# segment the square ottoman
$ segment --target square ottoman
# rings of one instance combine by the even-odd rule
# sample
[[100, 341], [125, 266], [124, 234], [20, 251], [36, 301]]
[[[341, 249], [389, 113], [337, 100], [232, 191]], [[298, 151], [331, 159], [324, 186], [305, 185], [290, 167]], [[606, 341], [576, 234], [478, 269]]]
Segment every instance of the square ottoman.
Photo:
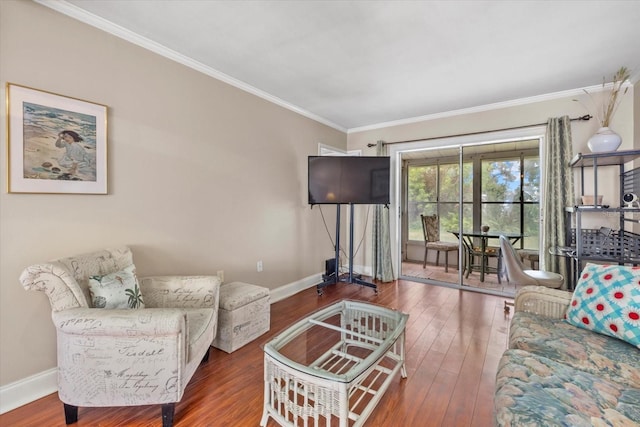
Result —
[[220, 292], [218, 317], [218, 328], [216, 336], [213, 342], [213, 346], [228, 353], [233, 352], [266, 332], [270, 329], [270, 314], [269, 289], [255, 285], [241, 282], [233, 282], [220, 286]]

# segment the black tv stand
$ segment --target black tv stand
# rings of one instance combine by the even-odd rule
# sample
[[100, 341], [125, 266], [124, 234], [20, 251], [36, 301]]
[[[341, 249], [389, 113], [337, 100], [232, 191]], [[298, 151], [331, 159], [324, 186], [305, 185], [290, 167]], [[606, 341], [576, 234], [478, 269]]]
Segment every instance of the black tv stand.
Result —
[[377, 285], [373, 283], [363, 280], [361, 274], [353, 274], [353, 231], [354, 213], [353, 204], [350, 204], [349, 244], [349, 269], [348, 273], [342, 274], [339, 273], [340, 239], [340, 203], [335, 206], [337, 211], [336, 224], [335, 257], [335, 271], [330, 274], [325, 274], [322, 276], [323, 282], [316, 285], [316, 289], [319, 296], [323, 295], [323, 288], [329, 285], [341, 282], [356, 284], [368, 287], [373, 288], [377, 295]]

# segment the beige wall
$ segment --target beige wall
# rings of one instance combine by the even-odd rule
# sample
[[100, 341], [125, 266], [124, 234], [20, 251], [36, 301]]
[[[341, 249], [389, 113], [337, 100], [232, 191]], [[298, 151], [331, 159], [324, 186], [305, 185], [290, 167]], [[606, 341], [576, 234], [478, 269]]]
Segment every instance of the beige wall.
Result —
[[640, 82], [637, 82], [634, 86], [634, 90], [633, 95], [634, 99], [633, 106], [633, 112], [634, 134], [634, 142], [633, 149], [640, 149]]
[[[274, 288], [323, 272], [323, 262], [333, 252], [317, 209], [311, 210], [306, 202], [306, 156], [316, 154], [318, 142], [346, 149], [345, 134], [278, 106], [39, 5], [28, 1], [0, 1], [0, 80], [4, 100], [6, 81], [108, 105], [108, 195], [58, 195], [6, 194], [6, 111], [2, 102], [2, 163], [0, 171], [0, 382], [1, 386], [55, 367], [55, 335], [45, 294], [25, 291], [17, 281], [20, 273], [28, 264], [116, 245], [131, 245], [139, 274], [215, 274], [217, 270], [225, 270], [225, 281], [243, 280]], [[264, 262], [264, 272], [256, 272], [256, 261]], [[332, 215], [327, 215], [330, 230], [334, 230]]]
[[[374, 143], [378, 140], [390, 141], [398, 141], [445, 136], [465, 133], [487, 131], [532, 124], [545, 123], [549, 117], [557, 117], [565, 115], [572, 117], [581, 116], [590, 112], [586, 108], [574, 99], [586, 100], [586, 95], [577, 94], [565, 97], [549, 99], [530, 103], [480, 112], [464, 114], [365, 131], [348, 133], [348, 150], [362, 149], [369, 154], [375, 154], [375, 148], [366, 148], [367, 143]], [[611, 127], [623, 137], [623, 144], [618, 150], [633, 149], [633, 105], [634, 91], [630, 87], [630, 92], [623, 96], [619, 109], [613, 120]], [[572, 132], [574, 151], [588, 153], [587, 141], [590, 136], [597, 131], [599, 124], [593, 119], [587, 122], [573, 122]]]
[[[582, 116], [590, 112], [573, 99], [580, 99], [586, 106], [588, 95], [579, 93], [572, 96], [550, 99], [486, 111], [471, 113], [364, 131], [348, 133], [348, 150], [363, 149], [363, 155], [375, 155], [375, 148], [367, 148], [367, 144], [381, 140], [389, 142], [404, 141], [476, 132], [496, 130], [525, 125], [544, 123], [551, 117], [567, 116], [574, 117]], [[634, 133], [634, 94], [632, 90], [624, 96], [611, 126], [624, 140], [619, 150], [633, 149]], [[617, 193], [619, 172], [617, 168], [600, 168], [598, 181], [599, 193], [605, 194], [604, 203], [609, 203], [613, 206], [619, 206], [620, 202]], [[600, 128], [597, 120], [593, 119], [588, 122], [572, 122], [572, 140], [575, 153], [590, 153], [587, 144], [588, 138]], [[583, 217], [584, 227], [609, 225], [615, 229], [619, 228], [619, 218], [609, 215], [600, 214], [589, 218]], [[354, 263], [370, 265], [370, 245], [364, 244], [366, 250], [359, 253]], [[593, 180], [590, 169], [585, 172], [586, 179], [585, 190], [586, 195], [593, 191]], [[366, 212], [361, 208], [356, 217], [361, 228], [365, 221]], [[576, 169], [576, 201], [580, 197], [579, 175]], [[392, 206], [391, 227], [395, 229], [396, 206]], [[392, 251], [397, 252], [396, 242], [392, 241]], [[640, 130], [636, 121], [636, 141]], [[362, 234], [362, 228], [355, 230], [356, 235]], [[397, 275], [398, 266], [396, 261], [394, 268]], [[635, 90], [636, 100], [640, 90]], [[603, 69], [607, 68], [607, 64], [603, 64]], [[368, 240], [370, 233], [365, 233]]]

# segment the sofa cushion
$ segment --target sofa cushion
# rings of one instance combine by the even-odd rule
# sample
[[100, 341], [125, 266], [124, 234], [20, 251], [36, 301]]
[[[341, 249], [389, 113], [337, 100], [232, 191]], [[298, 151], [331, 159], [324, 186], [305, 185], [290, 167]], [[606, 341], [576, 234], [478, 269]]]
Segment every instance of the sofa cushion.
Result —
[[611, 336], [628, 342], [640, 348], [640, 267], [609, 265], [598, 265], [588, 263], [583, 270], [566, 314], [567, 321], [575, 326]]
[[131, 265], [122, 270], [104, 275], [94, 275], [89, 277], [89, 289], [91, 297], [92, 306], [96, 308], [116, 309], [137, 308], [143, 308], [145, 307], [136, 274], [135, 266]]
[[525, 350], [569, 365], [580, 370], [601, 376], [605, 379], [640, 388], [640, 350], [625, 342], [617, 339], [576, 327], [561, 319], [557, 319], [525, 312], [516, 312], [511, 321], [509, 343], [509, 348]]
[[570, 366], [533, 353], [512, 349], [505, 352], [499, 363], [496, 381], [495, 408], [496, 426], [503, 426], [632, 426], [640, 422], [640, 389], [626, 386], [583, 371], [575, 369]]

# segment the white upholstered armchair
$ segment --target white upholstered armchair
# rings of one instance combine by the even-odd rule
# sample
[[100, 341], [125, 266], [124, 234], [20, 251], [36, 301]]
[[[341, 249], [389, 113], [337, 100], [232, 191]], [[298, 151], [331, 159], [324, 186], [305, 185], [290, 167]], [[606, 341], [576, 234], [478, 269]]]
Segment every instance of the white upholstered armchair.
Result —
[[64, 404], [66, 424], [77, 422], [78, 407], [99, 407], [162, 404], [163, 426], [172, 426], [175, 403], [181, 400], [185, 388], [201, 361], [206, 360], [216, 332], [220, 280], [215, 276], [173, 276], [137, 278], [129, 247], [119, 247], [57, 260], [52, 262], [30, 266], [19, 277], [25, 289], [43, 291], [49, 298], [57, 334], [58, 386], [59, 397]]

